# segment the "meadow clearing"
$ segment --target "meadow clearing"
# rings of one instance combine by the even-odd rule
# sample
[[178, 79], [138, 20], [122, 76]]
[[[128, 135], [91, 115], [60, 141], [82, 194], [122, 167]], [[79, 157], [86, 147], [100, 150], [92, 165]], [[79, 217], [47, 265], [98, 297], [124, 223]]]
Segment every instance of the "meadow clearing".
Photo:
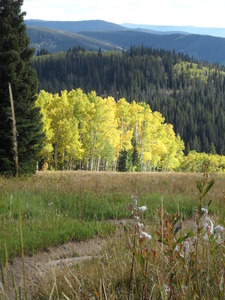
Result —
[[[215, 229], [217, 225], [225, 226], [225, 175], [215, 173], [205, 177], [200, 173], [122, 173], [73, 171], [57, 172], [45, 171], [27, 178], [13, 179], [0, 177], [0, 215], [1, 219], [0, 242], [0, 258], [2, 266], [2, 275], [0, 295], [2, 299], [150, 299], [224, 299], [225, 281], [224, 232], [220, 233], [220, 242], [216, 232], [209, 229], [212, 221]], [[143, 212], [137, 207], [146, 207]], [[176, 230], [181, 223], [180, 230]], [[215, 183], [210, 182], [214, 179]]]

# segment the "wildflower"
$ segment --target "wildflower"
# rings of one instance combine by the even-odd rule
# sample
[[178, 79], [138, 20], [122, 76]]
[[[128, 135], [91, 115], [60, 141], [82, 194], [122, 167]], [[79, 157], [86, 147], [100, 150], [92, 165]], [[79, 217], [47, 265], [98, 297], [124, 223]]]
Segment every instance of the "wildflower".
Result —
[[147, 233], [140, 230], [139, 233], [140, 238], [145, 238], [151, 240], [152, 236], [151, 238], [151, 235], [147, 234]]
[[189, 241], [185, 241], [184, 244], [184, 251], [185, 257], [187, 257], [190, 251], [190, 246]]
[[131, 194], [131, 198], [134, 202], [134, 206], [137, 206], [138, 196], [132, 195]]
[[147, 208], [146, 206], [142, 206], [138, 208], [140, 209], [139, 210], [142, 212], [148, 209]]
[[170, 287], [168, 287], [165, 283], [164, 286], [164, 291], [166, 295], [168, 292], [170, 292]]
[[208, 235], [207, 232], [203, 238], [205, 241], [208, 241]]
[[213, 223], [211, 219], [207, 217], [206, 218], [204, 224], [203, 222], [203, 227], [205, 230], [209, 229], [210, 233], [213, 234]]
[[207, 205], [205, 208], [201, 208], [202, 212], [203, 210], [206, 216], [208, 215], [208, 210]]
[[220, 233], [224, 231], [224, 229], [221, 225], [217, 225], [214, 230], [215, 232]]
[[138, 226], [139, 228], [143, 228], [144, 227], [143, 223], [139, 223], [138, 221]]
[[184, 294], [187, 294], [185, 293], [188, 289], [188, 287], [183, 284], [182, 287], [182, 291], [183, 289]]
[[217, 225], [214, 230], [215, 234], [216, 237], [217, 235], [217, 241], [218, 243], [222, 243], [223, 241], [223, 240], [220, 235], [224, 230], [224, 229], [221, 225]]
[[217, 236], [217, 241], [219, 244], [223, 242], [223, 240], [220, 235], [219, 233]]
[[132, 195], [131, 194], [131, 198], [134, 202], [133, 210], [132, 210], [131, 214], [135, 214], [133, 213], [137, 211], [137, 206], [138, 196]]

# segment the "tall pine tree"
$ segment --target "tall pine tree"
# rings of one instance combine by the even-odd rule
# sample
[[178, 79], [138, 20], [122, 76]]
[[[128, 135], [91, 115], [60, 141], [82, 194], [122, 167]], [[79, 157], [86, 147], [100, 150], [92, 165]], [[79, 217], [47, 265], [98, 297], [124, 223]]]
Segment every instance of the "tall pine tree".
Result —
[[14, 151], [12, 141], [12, 125], [9, 90], [9, 83], [11, 83], [13, 95], [15, 112], [17, 135], [19, 170], [19, 174], [31, 173], [35, 171], [35, 167], [42, 145], [42, 139], [43, 137], [41, 125], [41, 118], [38, 108], [34, 106], [36, 98], [38, 82], [35, 70], [31, 68], [31, 64], [34, 51], [29, 48], [30, 41], [26, 34], [26, 26], [24, 23], [24, 18], [25, 12], [21, 12], [21, 7], [23, 4], [23, 0], [0, 0], [0, 170], [1, 174], [11, 174], [15, 172]]

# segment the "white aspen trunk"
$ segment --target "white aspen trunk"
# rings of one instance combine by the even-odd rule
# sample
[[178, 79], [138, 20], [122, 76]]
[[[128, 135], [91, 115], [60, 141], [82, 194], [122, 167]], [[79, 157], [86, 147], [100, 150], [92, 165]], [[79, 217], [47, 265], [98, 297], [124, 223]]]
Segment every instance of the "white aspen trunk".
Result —
[[55, 169], [57, 172], [57, 163], [58, 155], [57, 148], [58, 148], [57, 145], [58, 147], [57, 141], [54, 145], [54, 159]]
[[94, 155], [92, 155], [91, 162], [91, 171], [93, 171], [93, 165], [94, 159]]
[[72, 168], [73, 156], [71, 154], [69, 161], [69, 170], [72, 170]]
[[117, 165], [118, 155], [115, 161], [114, 172], [118, 171], [117, 170]]
[[136, 146], [138, 143], [138, 139], [137, 126], [137, 112], [136, 115], [136, 123], [135, 130], [135, 134]]
[[[143, 171], [143, 151], [144, 153], [143, 148], [142, 146], [141, 150], [142, 148], [141, 155], [141, 171]], [[141, 142], [141, 138], [140, 140], [140, 148], [142, 144]]]
[[123, 118], [122, 116], [121, 130], [121, 137], [120, 146], [120, 150], [122, 147], [122, 143], [123, 129]]
[[62, 171], [64, 171], [64, 158], [65, 160], [64, 156], [64, 152], [63, 150], [62, 161]]
[[[92, 150], [91, 166], [91, 171], [93, 171], [94, 160], [95, 146], [96, 137], [96, 133], [95, 132], [94, 138]], [[92, 134], [93, 136], [93, 132], [92, 130]]]
[[99, 171], [100, 161], [101, 157], [100, 154], [99, 154], [97, 166], [97, 171]]

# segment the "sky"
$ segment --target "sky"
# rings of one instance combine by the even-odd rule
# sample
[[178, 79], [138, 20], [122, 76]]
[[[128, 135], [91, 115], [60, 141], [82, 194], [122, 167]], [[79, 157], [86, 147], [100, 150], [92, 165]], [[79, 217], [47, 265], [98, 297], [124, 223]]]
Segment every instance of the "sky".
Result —
[[25, 19], [56, 20], [61, 21], [102, 20], [118, 24], [127, 23], [154, 25], [187, 26], [206, 27], [225, 28], [225, 18], [224, 14], [225, 10], [225, 0], [128, 0], [62, 0], [25, 0], [21, 10], [27, 13]]

